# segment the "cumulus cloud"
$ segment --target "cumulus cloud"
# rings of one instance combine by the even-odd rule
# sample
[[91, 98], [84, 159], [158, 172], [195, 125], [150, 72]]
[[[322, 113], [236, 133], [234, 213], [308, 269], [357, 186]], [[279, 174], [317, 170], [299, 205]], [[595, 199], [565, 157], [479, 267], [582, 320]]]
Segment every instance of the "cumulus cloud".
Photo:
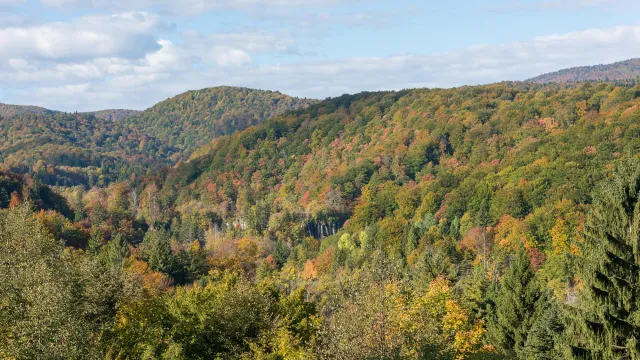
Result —
[[156, 39], [148, 32], [164, 26], [157, 16], [142, 12], [137, 12], [106, 16], [95, 16], [79, 18], [71, 22], [58, 22], [34, 26], [20, 27], [16, 26], [0, 28], [0, 57], [17, 57], [39, 59], [67, 59], [90, 58], [101, 56], [116, 56], [128, 58], [136, 58], [159, 49]]
[[582, 31], [538, 37], [523, 42], [477, 45], [453, 51], [438, 53], [311, 61], [303, 58], [280, 64], [260, 64], [252, 61], [252, 54], [271, 53], [296, 49], [295, 43], [282, 40], [266, 41], [273, 37], [268, 34], [232, 34], [209, 36], [188, 34], [179, 42], [158, 39], [159, 49], [140, 58], [103, 57], [70, 63], [32, 64], [27, 60], [15, 56], [8, 59], [5, 72], [0, 74], [7, 84], [34, 86], [37, 79], [38, 91], [21, 93], [14, 91], [7, 100], [23, 103], [31, 103], [66, 110], [88, 110], [109, 107], [125, 107], [139, 109], [186, 90], [219, 85], [235, 85], [277, 90], [297, 96], [321, 98], [366, 90], [387, 90], [420, 87], [444, 87], [495, 82], [505, 80], [521, 80], [543, 73], [567, 67], [600, 63], [608, 63], [633, 57], [640, 53], [640, 25]]

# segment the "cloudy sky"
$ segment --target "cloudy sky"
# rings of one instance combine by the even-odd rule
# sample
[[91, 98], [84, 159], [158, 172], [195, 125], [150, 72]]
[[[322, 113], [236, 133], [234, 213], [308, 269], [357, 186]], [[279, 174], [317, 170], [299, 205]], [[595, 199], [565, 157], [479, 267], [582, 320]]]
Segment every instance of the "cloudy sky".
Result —
[[59, 110], [80, 111], [114, 108], [144, 109], [161, 100], [187, 90], [220, 85], [232, 85], [275, 90], [301, 97], [322, 98], [367, 90], [381, 90], [420, 87], [445, 87], [523, 79], [565, 67], [612, 62], [640, 56], [640, 21], [637, 17], [640, 6], [636, 0], [252, 0], [0, 0], [0, 102], [37, 105]]

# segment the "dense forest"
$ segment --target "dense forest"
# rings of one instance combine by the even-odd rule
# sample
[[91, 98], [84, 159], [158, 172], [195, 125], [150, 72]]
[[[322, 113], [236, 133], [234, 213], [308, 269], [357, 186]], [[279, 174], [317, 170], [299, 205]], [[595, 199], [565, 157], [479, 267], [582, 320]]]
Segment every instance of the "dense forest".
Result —
[[58, 112], [40, 107], [33, 106], [15, 105], [6, 104], [0, 103], [0, 117], [5, 118], [21, 115], [33, 114], [34, 115], [49, 115], [54, 114]]
[[288, 111], [306, 107], [318, 101], [315, 100], [295, 98], [276, 92], [233, 87], [217, 87], [187, 92], [162, 102], [139, 114], [125, 119], [125, 126], [137, 129], [144, 129], [148, 135], [166, 142], [170, 146], [178, 148], [186, 155], [218, 136], [227, 135], [239, 130], [243, 130], [266, 119]]
[[106, 109], [108, 110], [103, 110], [87, 113], [94, 115], [96, 118], [111, 121], [119, 121], [132, 116], [139, 113], [139, 112], [135, 110], [119, 109]]
[[273, 116], [310, 105], [315, 100], [297, 99], [276, 92], [227, 87], [220, 87], [188, 92], [167, 100], [143, 112], [128, 110], [107, 110], [83, 113], [64, 113], [33, 107], [0, 104], [0, 163], [15, 172], [34, 174], [47, 184], [67, 186], [80, 185], [87, 187], [102, 186], [145, 174], [150, 170], [172, 165], [182, 159], [186, 159], [193, 150], [219, 136], [247, 128]]
[[544, 83], [557, 82], [555, 83], [566, 82], [597, 81], [619, 81], [630, 82], [635, 84], [640, 76], [640, 59], [632, 59], [610, 64], [604, 64], [589, 66], [576, 67], [562, 70], [537, 76], [528, 80], [530, 82]]
[[[530, 83], [504, 83], [453, 89], [423, 89], [348, 95], [296, 107], [265, 95], [263, 118], [241, 116], [230, 123], [226, 114], [245, 114], [231, 107], [213, 111], [209, 105], [230, 88], [187, 93], [169, 105], [160, 103], [156, 115], [141, 113], [118, 121], [127, 131], [104, 130], [99, 142], [81, 139], [80, 134], [96, 134], [100, 123], [85, 115], [31, 115], [0, 120], [8, 145], [23, 148], [3, 151], [5, 164], [45, 165], [18, 175], [8, 170], [0, 173], [0, 357], [12, 359], [437, 359], [640, 359], [638, 304], [640, 257], [640, 87], [595, 83], [545, 85]], [[99, 181], [44, 185], [48, 174], [63, 168], [61, 159], [38, 159], [32, 149], [44, 135], [43, 149], [54, 145], [85, 152], [87, 159], [109, 156], [144, 167], [160, 158], [168, 164], [189, 155], [188, 160]], [[190, 111], [217, 114], [214, 122], [197, 122]], [[98, 160], [81, 165], [64, 164], [109, 173]], [[130, 124], [155, 120], [154, 125], [137, 129]], [[235, 132], [220, 123], [241, 126]], [[213, 134], [208, 138], [197, 136], [203, 130]], [[159, 144], [140, 149], [144, 141]]]

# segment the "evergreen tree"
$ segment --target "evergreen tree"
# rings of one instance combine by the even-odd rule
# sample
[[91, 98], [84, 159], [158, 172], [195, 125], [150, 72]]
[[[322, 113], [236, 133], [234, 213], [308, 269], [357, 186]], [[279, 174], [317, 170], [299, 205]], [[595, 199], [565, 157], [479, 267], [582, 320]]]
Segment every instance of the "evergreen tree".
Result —
[[7, 188], [2, 187], [1, 189], [0, 187], [0, 208], [5, 208], [9, 207], [10, 201], [10, 197], [6, 189]]
[[547, 307], [542, 313], [540, 317], [536, 320], [527, 337], [522, 357], [527, 360], [552, 360], [564, 358], [560, 348], [561, 340], [561, 336], [564, 329], [564, 325], [561, 320], [557, 305], [553, 302], [549, 302]]
[[122, 236], [119, 234], [112, 239], [104, 246], [100, 248], [100, 252], [99, 256], [105, 266], [110, 269], [119, 269], [124, 265], [124, 261], [127, 256], [128, 252], [128, 248], [126, 242]]
[[522, 356], [527, 336], [534, 322], [538, 303], [542, 296], [540, 286], [530, 265], [530, 260], [526, 251], [522, 250], [514, 255], [506, 272], [500, 288], [495, 299], [495, 307], [494, 314], [490, 316], [487, 326], [489, 342], [496, 346], [499, 351], [508, 356]]
[[151, 230], [146, 233], [143, 242], [144, 253], [150, 267], [154, 270], [170, 274], [174, 268], [174, 257], [172, 252], [170, 239], [167, 233], [162, 230]]
[[449, 227], [449, 235], [453, 237], [455, 240], [459, 239], [460, 235], [460, 218], [457, 216], [453, 218]]
[[74, 219], [75, 221], [79, 221], [85, 218], [86, 215], [84, 211], [83, 195], [83, 191], [80, 189], [81, 190], [77, 190], [74, 196], [73, 202], [72, 206], [74, 210]]
[[287, 244], [286, 243], [279, 240], [276, 244], [275, 247], [274, 252], [273, 254], [277, 264], [279, 267], [283, 266], [286, 262], [290, 254], [291, 250]]
[[585, 225], [585, 241], [582, 250], [584, 256], [579, 267], [585, 290], [581, 295], [580, 310], [576, 330], [576, 338], [580, 339], [572, 349], [573, 354], [578, 358], [605, 359], [640, 359], [640, 313], [638, 308], [640, 296], [640, 244], [639, 237], [640, 215], [640, 164], [638, 160], [629, 159], [617, 166], [611, 179], [603, 184], [599, 192], [594, 198], [594, 203]]

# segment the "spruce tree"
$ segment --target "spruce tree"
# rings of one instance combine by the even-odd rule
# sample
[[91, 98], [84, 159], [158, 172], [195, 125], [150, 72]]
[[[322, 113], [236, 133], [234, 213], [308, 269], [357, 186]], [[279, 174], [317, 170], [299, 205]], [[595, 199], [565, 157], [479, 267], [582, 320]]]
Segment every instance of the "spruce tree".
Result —
[[281, 241], [277, 241], [275, 247], [274, 252], [273, 254], [275, 259], [278, 266], [281, 267], [285, 264], [290, 255], [291, 251], [288, 245], [285, 243]]
[[6, 188], [2, 187], [1, 189], [0, 187], [0, 208], [8, 208], [10, 203], [10, 197], [8, 193]]
[[559, 310], [556, 304], [552, 302], [548, 302], [546, 308], [536, 320], [528, 334], [524, 349], [521, 357], [528, 360], [553, 360], [563, 358], [561, 349], [562, 337], [564, 326]]
[[153, 270], [162, 272], [171, 275], [174, 269], [175, 261], [171, 246], [171, 241], [169, 235], [163, 230], [151, 230], [146, 233], [143, 242], [143, 248], [146, 259]]
[[632, 159], [628, 159], [617, 166], [611, 178], [603, 184], [596, 196], [585, 226], [585, 240], [582, 249], [583, 255], [579, 273], [584, 284], [576, 326], [576, 343], [572, 348], [573, 355], [578, 358], [599, 359], [640, 359], [640, 314], [638, 307], [640, 279], [640, 245], [639, 240], [640, 210], [640, 161]]
[[505, 355], [513, 357], [522, 357], [527, 336], [534, 322], [538, 304], [543, 295], [540, 286], [530, 265], [530, 260], [526, 251], [522, 250], [514, 255], [504, 277], [500, 288], [495, 299], [494, 313], [489, 318], [487, 326], [489, 342]]

